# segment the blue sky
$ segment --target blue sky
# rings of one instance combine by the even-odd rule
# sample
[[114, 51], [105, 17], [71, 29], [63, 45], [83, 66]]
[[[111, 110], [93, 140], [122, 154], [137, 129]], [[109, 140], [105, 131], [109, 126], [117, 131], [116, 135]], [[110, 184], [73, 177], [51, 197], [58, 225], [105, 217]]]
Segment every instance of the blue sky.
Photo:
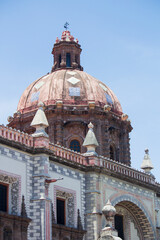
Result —
[[160, 183], [160, 177], [159, 173], [160, 167], [159, 163], [160, 109], [159, 105], [160, 77], [160, 4], [160, 0], [137, 0], [131, 1], [125, 0], [73, 1], [67, 0], [56, 1], [50, 0], [0, 0], [0, 71], [1, 75], [0, 114], [0, 123], [7, 124], [7, 117], [15, 112], [21, 95], [27, 86], [35, 80], [50, 71], [53, 63], [51, 51], [57, 35], [60, 39], [63, 29], [63, 25], [67, 20], [70, 24], [69, 29], [74, 37], [78, 38], [83, 50], [81, 56], [81, 63], [85, 71], [103, 82], [112, 89], [117, 96], [123, 108], [123, 112], [128, 114], [132, 124], [133, 130], [130, 136], [131, 140], [131, 156], [132, 166], [139, 169], [144, 155], [144, 149], [149, 148], [152, 161], [155, 168], [152, 172]]

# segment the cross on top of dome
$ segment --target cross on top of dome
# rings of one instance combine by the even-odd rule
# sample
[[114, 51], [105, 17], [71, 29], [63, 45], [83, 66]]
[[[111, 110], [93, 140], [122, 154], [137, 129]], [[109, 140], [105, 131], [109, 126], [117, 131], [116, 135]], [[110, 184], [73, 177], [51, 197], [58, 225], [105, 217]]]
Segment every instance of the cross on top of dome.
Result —
[[64, 25], [64, 27], [67, 31], [69, 24], [67, 21]]

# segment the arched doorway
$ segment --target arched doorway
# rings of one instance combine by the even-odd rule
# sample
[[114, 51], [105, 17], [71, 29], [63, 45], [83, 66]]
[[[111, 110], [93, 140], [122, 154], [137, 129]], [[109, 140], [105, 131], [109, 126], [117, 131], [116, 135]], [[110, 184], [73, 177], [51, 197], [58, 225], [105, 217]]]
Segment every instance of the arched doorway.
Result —
[[155, 233], [154, 232], [154, 228], [151, 219], [149, 215], [142, 204], [141, 203], [137, 201], [133, 202], [132, 200], [132, 203], [128, 197], [124, 198], [121, 195], [122, 201], [118, 201], [118, 199], [117, 199], [111, 202], [115, 206], [116, 210], [116, 214], [114, 223], [114, 227], [116, 228], [119, 233], [119, 237], [120, 237], [124, 240], [152, 240], [156, 239]]

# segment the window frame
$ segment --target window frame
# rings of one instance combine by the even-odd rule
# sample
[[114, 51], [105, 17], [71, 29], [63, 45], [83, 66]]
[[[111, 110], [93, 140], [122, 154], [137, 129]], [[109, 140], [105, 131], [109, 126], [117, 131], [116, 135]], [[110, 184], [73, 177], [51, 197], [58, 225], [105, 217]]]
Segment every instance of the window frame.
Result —
[[[69, 144], [69, 149], [70, 149], [79, 153], [81, 153], [81, 145], [79, 140], [77, 139], [72, 139]], [[74, 140], [75, 141], [79, 143], [79, 151], [72, 149], [71, 148], [71, 144]]]
[[9, 203], [9, 184], [1, 182], [0, 181], [0, 185], [2, 185], [7, 187], [6, 192], [7, 192], [6, 195], [7, 195], [6, 198], [7, 202], [6, 203], [6, 211], [0, 210], [3, 212], [4, 212], [8, 213]]
[[[56, 199], [56, 214], [57, 224], [64, 225], [65, 227], [66, 223], [66, 199], [58, 197]], [[57, 200], [63, 201], [64, 203], [64, 224], [60, 223], [58, 223], [58, 213], [57, 209], [58, 211]]]
[[66, 67], [69, 68], [71, 67], [71, 54], [72, 53], [68, 52], [66, 54]]

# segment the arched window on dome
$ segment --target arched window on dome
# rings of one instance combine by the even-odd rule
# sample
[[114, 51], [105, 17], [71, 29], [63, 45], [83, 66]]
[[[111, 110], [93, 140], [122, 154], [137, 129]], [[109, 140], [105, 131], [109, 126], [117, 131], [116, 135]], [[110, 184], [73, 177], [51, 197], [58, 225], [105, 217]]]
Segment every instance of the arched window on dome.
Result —
[[115, 149], [111, 144], [110, 147], [110, 159], [115, 160]]
[[61, 61], [61, 54], [59, 54], [59, 62], [58, 67], [60, 67]]
[[71, 67], [71, 58], [70, 53], [66, 53], [66, 67]]
[[79, 141], [74, 139], [74, 141], [73, 139], [70, 143], [70, 149], [75, 151], [80, 152], [80, 142]]
[[79, 63], [79, 55], [76, 55], [75, 57], [75, 61], [78, 65]]

